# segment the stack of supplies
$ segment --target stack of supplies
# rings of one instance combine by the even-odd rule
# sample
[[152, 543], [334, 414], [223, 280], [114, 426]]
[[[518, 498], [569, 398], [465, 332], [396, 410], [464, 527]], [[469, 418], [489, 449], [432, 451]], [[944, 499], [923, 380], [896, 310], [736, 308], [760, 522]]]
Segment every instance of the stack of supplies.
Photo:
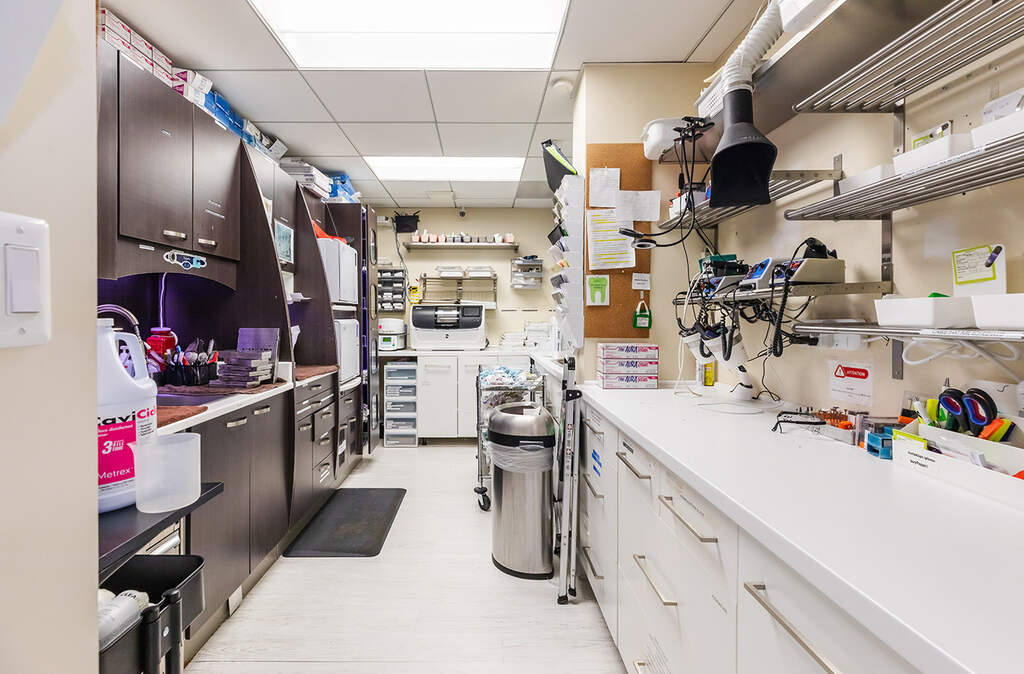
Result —
[[601, 387], [607, 389], [656, 389], [658, 384], [659, 345], [646, 343], [598, 343], [598, 380]]
[[524, 324], [525, 342], [525, 346], [532, 348], [539, 348], [548, 346], [551, 338], [551, 323], [547, 321], [528, 322]]
[[234, 350], [219, 352], [218, 379], [211, 381], [210, 385], [217, 387], [244, 388], [252, 388], [258, 386], [264, 381], [271, 378], [273, 367], [273, 355], [271, 351]]
[[280, 163], [280, 167], [302, 185], [306, 187], [322, 198], [331, 197], [332, 187], [332, 180], [317, 168], [299, 158], [283, 158]]

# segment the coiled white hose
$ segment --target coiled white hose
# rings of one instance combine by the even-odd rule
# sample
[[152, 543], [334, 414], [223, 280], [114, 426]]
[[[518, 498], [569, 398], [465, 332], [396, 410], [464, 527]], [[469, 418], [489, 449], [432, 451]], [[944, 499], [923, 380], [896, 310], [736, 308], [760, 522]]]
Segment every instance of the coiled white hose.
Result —
[[767, 52], [781, 36], [783, 32], [783, 24], [779, 0], [770, 0], [764, 12], [747, 35], [726, 62], [722, 72], [723, 92], [741, 89], [753, 90], [752, 81], [753, 72]]

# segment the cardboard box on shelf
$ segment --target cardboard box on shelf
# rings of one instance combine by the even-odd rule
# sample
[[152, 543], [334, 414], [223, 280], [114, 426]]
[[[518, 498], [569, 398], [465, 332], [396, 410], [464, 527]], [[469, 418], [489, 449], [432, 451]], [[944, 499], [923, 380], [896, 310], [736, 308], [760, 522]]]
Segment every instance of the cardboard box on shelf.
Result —
[[598, 358], [613, 359], [659, 359], [659, 349], [657, 344], [647, 343], [598, 343]]
[[597, 370], [601, 374], [658, 374], [659, 361], [656, 359], [612, 359], [598, 358]]
[[197, 90], [205, 94], [210, 92], [212, 88], [212, 81], [204, 76], [189, 69], [175, 68], [171, 71], [172, 76], [188, 84]]
[[105, 8], [100, 8], [98, 12], [98, 18], [99, 26], [108, 28], [119, 34], [125, 40], [130, 44], [133, 31], [128, 25], [115, 15]]
[[172, 83], [171, 87], [189, 101], [200, 107], [204, 107], [207, 95], [198, 91], [193, 87], [179, 80], [171, 78]]
[[608, 389], [658, 389], [658, 379], [657, 375], [638, 375], [616, 374], [598, 374], [598, 381], [601, 388]]
[[172, 88], [177, 81], [172, 78], [169, 72], [166, 71], [161, 68], [155, 66], [155, 62], [154, 61], [153, 75], [166, 85]]
[[140, 64], [146, 72], [153, 72], [154, 67], [152, 59], [144, 53], [144, 51], [138, 48], [133, 45], [130, 54], [133, 60]]
[[287, 146], [277, 138], [269, 147], [269, 152], [275, 159], [280, 160], [287, 151]]
[[153, 49], [152, 44], [149, 42], [137, 32], [132, 32], [130, 40], [134, 49], [137, 48], [143, 52], [148, 58], [152, 59]]
[[154, 65], [164, 70], [170, 75], [172, 71], [172, 61], [155, 46], [152, 49], [152, 53]]
[[99, 35], [104, 41], [112, 45], [120, 51], [130, 55], [132, 48], [131, 43], [117, 32], [104, 26], [99, 27]]

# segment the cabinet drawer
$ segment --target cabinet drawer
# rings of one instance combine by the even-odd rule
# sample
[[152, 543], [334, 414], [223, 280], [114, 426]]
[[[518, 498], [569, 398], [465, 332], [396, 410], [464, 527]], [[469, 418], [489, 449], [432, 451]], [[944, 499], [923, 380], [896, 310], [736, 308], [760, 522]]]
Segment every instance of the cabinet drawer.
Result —
[[648, 453], [638, 447], [629, 439], [619, 437], [616, 453], [617, 464], [619, 498], [624, 501], [628, 497], [637, 499], [648, 507], [651, 512], [656, 512], [657, 502], [656, 493], [660, 467]]
[[662, 643], [651, 628], [635, 587], [629, 582], [623, 570], [619, 568], [617, 578], [619, 611], [618, 648], [628, 674], [688, 674], [681, 670], [673, 669]]
[[329, 383], [327, 378], [303, 386], [295, 387], [294, 392], [296, 409], [303, 407], [308, 402], [322, 397], [329, 392]]
[[907, 674], [920, 672], [750, 536], [741, 533], [739, 541], [739, 591], [737, 615], [737, 670], [739, 674], [821, 674], [822, 670], [854, 674]]
[[345, 391], [339, 391], [338, 398], [338, 418], [342, 421], [352, 417], [358, 416], [359, 398], [359, 389], [356, 387]]
[[327, 433], [335, 429], [336, 425], [336, 417], [333, 405], [330, 404], [317, 410], [314, 414], [314, 419], [315, 437], [319, 439], [323, 438]]
[[319, 497], [331, 490], [331, 485], [333, 481], [333, 455], [319, 462], [313, 469], [312, 481], [313, 485], [314, 498]]
[[321, 434], [317, 435], [313, 447], [313, 463], [319, 463], [330, 457], [336, 449], [336, 430], [333, 426]]

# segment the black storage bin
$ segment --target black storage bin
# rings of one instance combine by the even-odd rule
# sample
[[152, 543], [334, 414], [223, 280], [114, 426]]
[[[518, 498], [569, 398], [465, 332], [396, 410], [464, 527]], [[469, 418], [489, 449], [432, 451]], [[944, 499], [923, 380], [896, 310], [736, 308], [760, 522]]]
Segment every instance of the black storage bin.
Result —
[[184, 631], [205, 608], [203, 580], [204, 558], [193, 555], [135, 555], [100, 586], [116, 594], [126, 590], [144, 591], [155, 605], [144, 610], [139, 620], [99, 653], [99, 674], [159, 674], [161, 660], [168, 655], [166, 670], [167, 674], [180, 674], [183, 668], [180, 649]]

